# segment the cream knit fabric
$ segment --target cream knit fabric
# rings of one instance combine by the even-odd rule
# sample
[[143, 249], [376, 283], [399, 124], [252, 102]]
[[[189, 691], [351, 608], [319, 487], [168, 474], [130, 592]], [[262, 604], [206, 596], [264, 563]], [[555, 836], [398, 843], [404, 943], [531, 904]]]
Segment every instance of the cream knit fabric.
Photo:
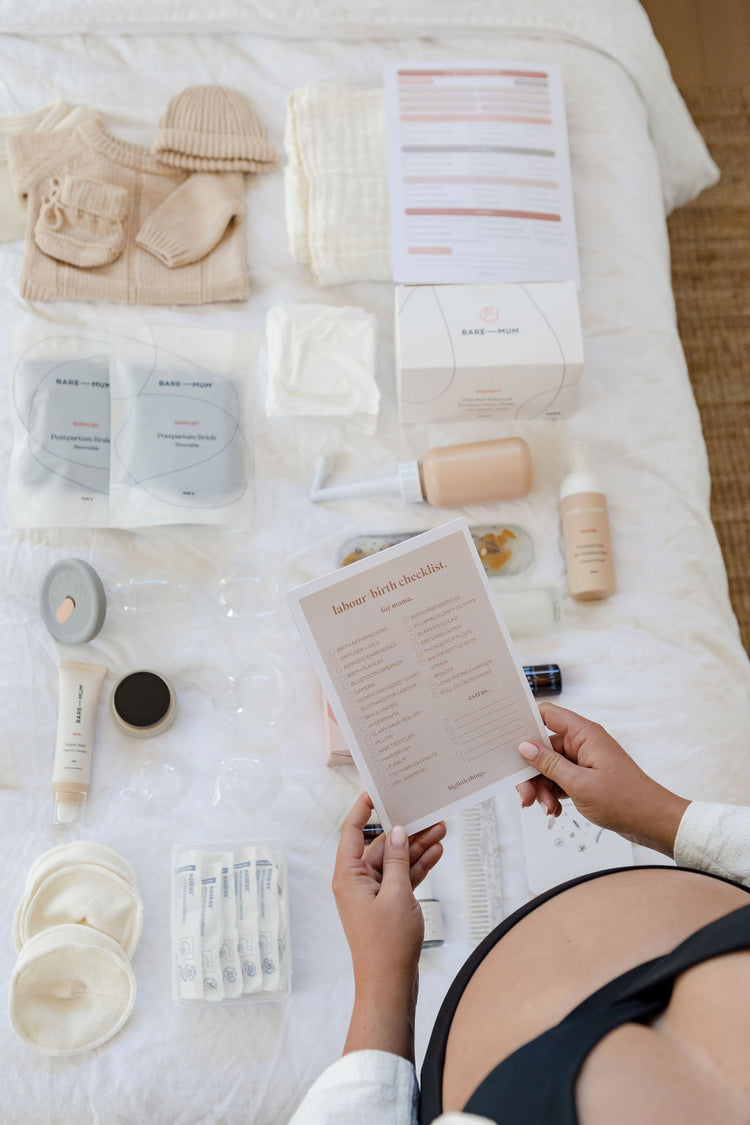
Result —
[[136, 244], [149, 252], [170, 269], [187, 265], [202, 258], [214, 248], [233, 219], [241, 218], [244, 213], [244, 177], [238, 173], [195, 173], [171, 194], [146, 220], [136, 236]]
[[[199, 260], [172, 270], [136, 243], [136, 235], [144, 224], [186, 178], [186, 174], [161, 162], [147, 149], [112, 137], [97, 121], [87, 121], [71, 134], [19, 134], [8, 139], [9, 166], [17, 193], [28, 196], [30, 219], [26, 235], [26, 251], [21, 273], [20, 294], [28, 300], [99, 300], [145, 304], [194, 304], [246, 299], [249, 293], [244, 240], [244, 204], [215, 248]], [[92, 268], [83, 268], [52, 257], [35, 242], [34, 229], [41, 212], [54, 203], [53, 193], [66, 178], [103, 184], [107, 189], [125, 189], [128, 198], [127, 214], [123, 221], [123, 247], [114, 261]], [[180, 245], [184, 248], [206, 245], [202, 221], [197, 240], [193, 222], [206, 216], [193, 215]], [[74, 207], [64, 218], [63, 231], [82, 233], [80, 225], [89, 222]], [[112, 193], [105, 192], [109, 199], [103, 205], [118, 208]]]
[[0, 117], [0, 241], [24, 238], [26, 211], [24, 201], [14, 192], [8, 167], [6, 140], [9, 135], [27, 132], [49, 132], [75, 129], [79, 124], [88, 119], [99, 119], [99, 111], [78, 106], [72, 106], [61, 99], [50, 105], [29, 114]]
[[77, 176], [65, 175], [62, 180], [54, 179], [49, 193], [42, 206], [34, 228], [34, 239], [38, 247], [47, 255], [60, 261], [84, 268], [108, 264], [119, 256], [124, 246], [125, 236], [124, 224], [129, 210], [129, 197], [125, 188]]
[[171, 99], [157, 129], [153, 151], [163, 161], [173, 166], [195, 171], [225, 171], [258, 172], [272, 169], [279, 165], [279, 157], [268, 141], [265, 131], [253, 107], [246, 97], [237, 91], [217, 85], [189, 87]]

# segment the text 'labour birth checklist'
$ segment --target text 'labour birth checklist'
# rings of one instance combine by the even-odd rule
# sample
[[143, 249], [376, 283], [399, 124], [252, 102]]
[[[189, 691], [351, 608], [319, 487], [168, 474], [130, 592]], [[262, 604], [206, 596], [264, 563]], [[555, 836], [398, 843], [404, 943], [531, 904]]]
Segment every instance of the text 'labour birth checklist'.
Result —
[[440, 819], [447, 811], [485, 799], [500, 781], [518, 782], [536, 773], [518, 754], [517, 746], [523, 739], [547, 740], [543, 724], [505, 627], [494, 606], [486, 578], [465, 521], [461, 518], [292, 591], [288, 597], [293, 613], [360, 772], [386, 828], [399, 822], [411, 833]]

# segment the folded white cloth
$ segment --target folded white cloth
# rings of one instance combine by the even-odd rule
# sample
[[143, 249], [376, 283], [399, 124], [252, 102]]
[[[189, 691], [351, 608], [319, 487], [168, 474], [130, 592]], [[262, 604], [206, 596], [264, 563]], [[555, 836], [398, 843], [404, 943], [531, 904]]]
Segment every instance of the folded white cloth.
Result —
[[269, 371], [265, 407], [268, 416], [311, 415], [349, 421], [358, 428], [371, 435], [375, 430], [380, 398], [375, 376], [376, 360], [377, 317], [362, 308], [312, 304], [276, 305], [269, 310], [266, 323]]
[[284, 144], [289, 158], [285, 171], [286, 216], [289, 245], [294, 260], [308, 264], [317, 283], [327, 285], [357, 280], [392, 280], [392, 270], [383, 91], [378, 89], [356, 89], [333, 83], [318, 83], [292, 91], [288, 101]]
[[11, 977], [9, 991], [9, 1018], [14, 1031], [26, 1044], [49, 1055], [71, 1055], [99, 1046], [113, 1036], [123, 1025], [133, 1009], [136, 993], [136, 981], [129, 961], [117, 941], [105, 934], [74, 923], [50, 928], [30, 939], [21, 951]]
[[17, 948], [22, 948], [29, 939], [43, 930], [66, 923], [77, 923], [81, 928], [88, 927], [106, 934], [118, 942], [127, 956], [132, 957], [139, 941], [143, 919], [143, 905], [137, 888], [113, 871], [94, 863], [74, 863], [50, 872], [33, 889], [33, 893], [25, 895], [18, 909], [15, 928]]

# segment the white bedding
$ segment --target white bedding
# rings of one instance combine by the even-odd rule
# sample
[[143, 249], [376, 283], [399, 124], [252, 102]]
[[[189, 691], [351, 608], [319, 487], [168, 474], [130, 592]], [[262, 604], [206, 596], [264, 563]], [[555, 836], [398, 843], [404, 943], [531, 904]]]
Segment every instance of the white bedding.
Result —
[[[61, 317], [102, 327], [117, 320], [254, 328], [261, 332], [268, 306], [281, 299], [360, 305], [379, 315], [381, 418], [371, 440], [326, 422], [255, 418], [255, 529], [251, 536], [187, 528], [148, 534], [61, 532], [14, 537], [1, 530], [3, 735], [0, 762], [1, 917], [0, 984], [4, 998], [14, 958], [10, 919], [32, 859], [59, 839], [49, 825], [58, 660], [71, 657], [109, 665], [105, 702], [116, 675], [143, 666], [166, 672], [178, 690], [180, 713], [159, 749], [191, 764], [191, 788], [171, 814], [135, 819], [124, 812], [118, 796], [141, 748], [118, 733], [101, 705], [87, 820], [77, 834], [109, 844], [133, 862], [145, 903], [143, 939], [133, 961], [139, 990], [132, 1019], [116, 1039], [87, 1058], [48, 1060], [19, 1044], [5, 1019], [0, 1030], [5, 1073], [2, 1119], [15, 1123], [103, 1122], [109, 1125], [282, 1124], [312, 1081], [341, 1051], [352, 993], [347, 954], [329, 889], [339, 824], [358, 790], [355, 774], [325, 769], [316, 678], [284, 608], [262, 626], [219, 620], [218, 579], [232, 566], [252, 565], [287, 588], [332, 568], [336, 546], [351, 531], [434, 527], [450, 514], [429, 509], [408, 512], [394, 499], [312, 506], [305, 496], [316, 454], [331, 451], [341, 477], [365, 477], [437, 444], [518, 432], [530, 442], [536, 470], [534, 491], [523, 501], [465, 511], [471, 522], [516, 521], [532, 532], [538, 553], [533, 581], [564, 583], [556, 498], [568, 441], [586, 439], [609, 494], [619, 594], [601, 605], [567, 603], [564, 629], [518, 646], [523, 661], [558, 660], [566, 680], [563, 702], [604, 723], [651, 773], [689, 797], [750, 803], [746, 742], [750, 673], [729, 602], [723, 564], [708, 512], [709, 480], [702, 434], [677, 336], [664, 212], [709, 184], [716, 173], [676, 94], [661, 54], [636, 1], [470, 0], [390, 0], [365, 20], [352, 0], [258, 0], [153, 4], [74, 0], [60, 4], [3, 2], [0, 44], [0, 114], [29, 111], [58, 97], [101, 109], [114, 133], [148, 144], [168, 98], [188, 84], [219, 81], [248, 93], [280, 151], [286, 95], [295, 86], [327, 78], [371, 88], [387, 58], [510, 58], [561, 62], [565, 83], [583, 284], [580, 296], [587, 354], [578, 410], [567, 423], [462, 423], [400, 428], [395, 417], [390, 285], [372, 283], [317, 289], [287, 255], [281, 171], [248, 181], [248, 253], [252, 293], [247, 305], [178, 312], [85, 305], [25, 306], [16, 296], [21, 244], [0, 246], [3, 349], [12, 323], [28, 315]], [[173, 843], [266, 838], [279, 839], [290, 863], [294, 971], [292, 996], [280, 1005], [177, 1008], [169, 997], [168, 856]], [[213, 807], [211, 782], [229, 738], [210, 701], [216, 677], [238, 666], [254, 640], [289, 663], [298, 695], [283, 732], [268, 743], [282, 769], [283, 785], [273, 805], [249, 817]], [[40, 582], [51, 561], [70, 554], [92, 561], [107, 586], [157, 569], [174, 571], [191, 595], [190, 609], [127, 622], [114, 606], [102, 632], [87, 648], [60, 652], [36, 611]], [[433, 883], [443, 908], [447, 944], [423, 956], [417, 1034], [421, 1054], [446, 986], [468, 952], [459, 824], [455, 819]], [[507, 909], [527, 898], [514, 793], [498, 799]], [[9, 403], [0, 401], [0, 456], [5, 479], [10, 453]], [[256, 400], [261, 403], [265, 379], [262, 349]]]

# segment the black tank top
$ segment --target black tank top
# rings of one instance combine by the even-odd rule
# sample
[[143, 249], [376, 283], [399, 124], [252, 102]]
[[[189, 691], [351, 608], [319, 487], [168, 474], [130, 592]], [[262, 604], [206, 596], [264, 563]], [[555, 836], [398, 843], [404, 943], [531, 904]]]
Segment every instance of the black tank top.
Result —
[[[575, 1082], [588, 1054], [601, 1039], [622, 1024], [647, 1022], [668, 1006], [675, 979], [692, 966], [725, 954], [750, 949], [750, 905], [737, 909], [696, 931], [670, 952], [627, 971], [593, 993], [557, 1024], [505, 1057], [480, 1084], [463, 1108], [463, 1112], [481, 1115], [500, 1125], [537, 1125], [549, 1121], [557, 1125], [578, 1125], [575, 1097]], [[584, 881], [614, 873], [609, 870], [574, 880], [541, 896], [505, 920], [480, 944], [460, 971], [439, 1012], [422, 1069], [420, 1125], [429, 1125], [442, 1111], [442, 1074], [448, 1035], [453, 1015], [466, 985], [482, 959], [508, 930], [545, 900]], [[658, 870], [686, 870], [661, 866]]]

